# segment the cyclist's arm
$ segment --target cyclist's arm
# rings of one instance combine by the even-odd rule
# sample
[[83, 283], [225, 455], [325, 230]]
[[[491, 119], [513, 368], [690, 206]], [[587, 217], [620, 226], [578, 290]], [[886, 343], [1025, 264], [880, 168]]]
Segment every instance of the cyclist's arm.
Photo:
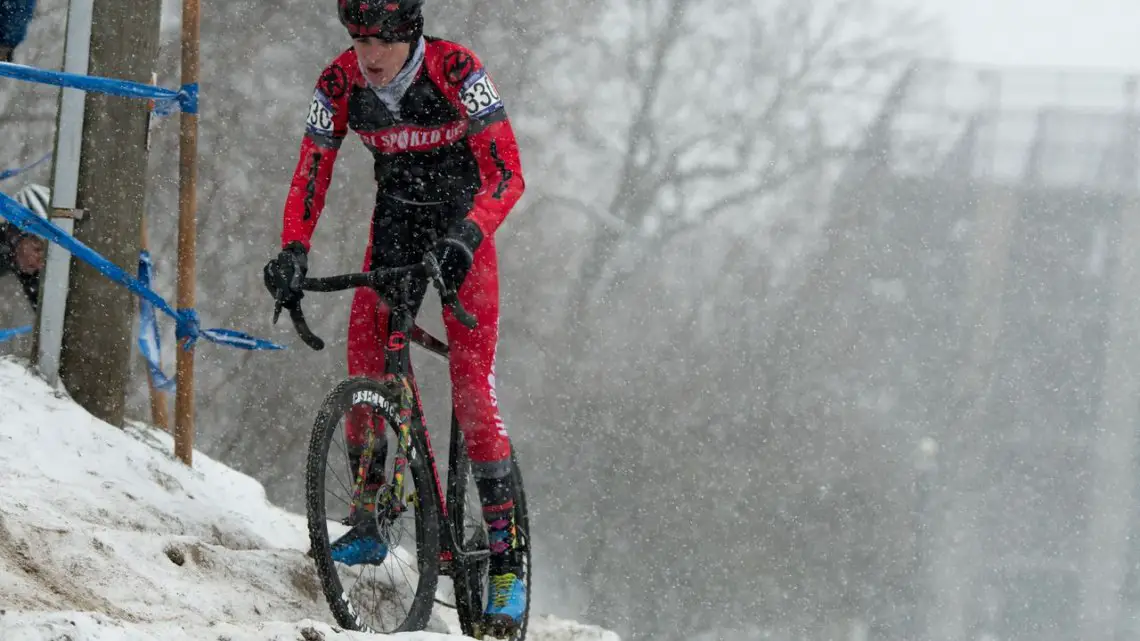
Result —
[[456, 52], [470, 56], [471, 71], [454, 89], [450, 96], [462, 114], [466, 114], [469, 126], [467, 140], [479, 168], [481, 187], [475, 197], [473, 206], [467, 217], [479, 227], [485, 237], [491, 236], [503, 221], [521, 196], [525, 188], [516, 138], [501, 98], [482, 64], [474, 54], [462, 48], [457, 48]]
[[306, 120], [306, 131], [300, 145], [300, 153], [285, 203], [281, 241], [283, 247], [295, 241], [301, 243], [307, 251], [324, 205], [339, 148], [347, 132], [347, 74], [337, 61], [326, 68], [317, 84]]

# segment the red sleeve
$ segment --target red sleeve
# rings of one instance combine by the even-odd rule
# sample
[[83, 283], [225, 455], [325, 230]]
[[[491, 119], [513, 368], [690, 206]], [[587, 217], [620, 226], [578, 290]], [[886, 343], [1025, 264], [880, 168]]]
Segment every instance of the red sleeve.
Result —
[[492, 236], [522, 195], [525, 188], [517, 142], [502, 100], [485, 68], [473, 53], [457, 44], [439, 40], [434, 45], [440, 47], [429, 69], [438, 85], [456, 108], [468, 118], [467, 141], [478, 166], [482, 185], [475, 197], [473, 207], [466, 217], [477, 225], [485, 236]]
[[306, 131], [300, 145], [299, 159], [294, 172], [284, 208], [282, 236], [282, 247], [298, 240], [307, 250], [324, 205], [339, 148], [347, 132], [347, 98], [350, 78], [338, 57], [322, 74], [313, 95], [306, 121]]
[[473, 208], [467, 217], [477, 224], [486, 237], [492, 235], [503, 221], [522, 195], [525, 188], [517, 143], [509, 120], [503, 119], [474, 134], [469, 134], [469, 143], [478, 164], [481, 177], [481, 189], [476, 195]]

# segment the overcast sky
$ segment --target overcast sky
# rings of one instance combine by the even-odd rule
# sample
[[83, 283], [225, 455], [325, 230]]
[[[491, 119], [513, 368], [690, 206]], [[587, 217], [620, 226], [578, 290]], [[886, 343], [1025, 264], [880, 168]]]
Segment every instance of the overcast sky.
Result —
[[953, 59], [965, 61], [1004, 65], [1069, 66], [1140, 70], [1140, 3], [1136, 0], [920, 0], [926, 9], [944, 20]]

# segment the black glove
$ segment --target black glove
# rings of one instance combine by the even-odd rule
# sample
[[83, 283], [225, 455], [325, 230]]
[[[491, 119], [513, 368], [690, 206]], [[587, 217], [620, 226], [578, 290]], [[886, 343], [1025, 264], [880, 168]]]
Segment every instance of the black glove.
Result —
[[446, 235], [436, 243], [434, 252], [440, 267], [441, 279], [448, 292], [457, 292], [465, 279], [473, 261], [474, 253], [483, 239], [483, 233], [475, 223], [467, 219], [462, 219], [451, 226]]
[[289, 308], [293, 306], [303, 298], [302, 283], [307, 273], [307, 251], [299, 241], [292, 241], [277, 256], [266, 264], [263, 271], [265, 285], [270, 293], [276, 299], [281, 300], [283, 307]]

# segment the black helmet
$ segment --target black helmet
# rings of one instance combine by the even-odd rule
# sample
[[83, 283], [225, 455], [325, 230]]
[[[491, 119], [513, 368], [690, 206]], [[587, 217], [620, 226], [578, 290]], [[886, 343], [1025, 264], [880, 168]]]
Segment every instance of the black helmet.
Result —
[[423, 20], [421, 11], [424, 0], [338, 0], [338, 13], [341, 23], [345, 25], [352, 37], [367, 36], [374, 36], [386, 41], [401, 42], [414, 42], [422, 34]]

